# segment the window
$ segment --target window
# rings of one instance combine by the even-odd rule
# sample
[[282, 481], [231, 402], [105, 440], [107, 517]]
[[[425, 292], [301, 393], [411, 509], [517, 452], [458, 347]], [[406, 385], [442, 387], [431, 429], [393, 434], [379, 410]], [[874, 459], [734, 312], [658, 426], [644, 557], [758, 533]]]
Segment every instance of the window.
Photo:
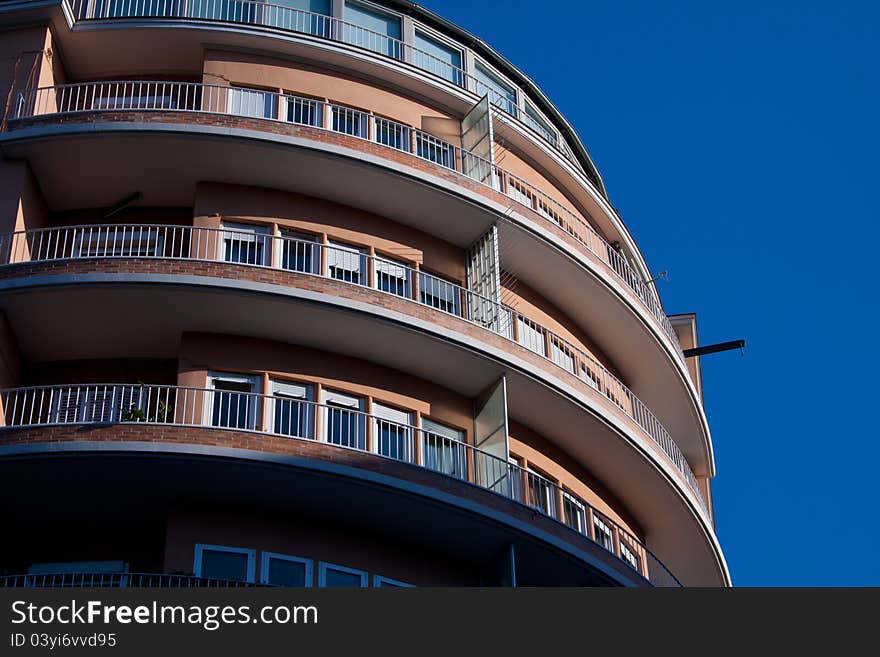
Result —
[[525, 184], [512, 178], [508, 177], [507, 195], [515, 201], [520, 203], [530, 208], [533, 208], [533, 194]]
[[194, 572], [197, 577], [253, 582], [255, 571], [255, 551], [250, 549], [210, 545], [196, 544], [195, 549]]
[[349, 43], [392, 57], [401, 59], [403, 54], [401, 46], [401, 23], [400, 18], [394, 15], [360, 3], [347, 1], [344, 7], [344, 18], [345, 22], [340, 25], [342, 32], [342, 40]]
[[520, 315], [516, 315], [517, 341], [528, 349], [540, 355], [545, 355], [545, 341], [543, 329], [536, 323]]
[[259, 403], [257, 378], [244, 375], [221, 373], [216, 373], [209, 376], [210, 388], [213, 392], [207, 395], [210, 425], [224, 428], [247, 429], [252, 430], [256, 429]]
[[425, 418], [422, 418], [423, 452], [424, 466], [429, 469], [462, 479], [467, 479], [466, 458], [466, 451], [467, 447], [464, 442], [464, 435], [462, 431]]
[[409, 270], [405, 264], [397, 261], [381, 257], [376, 257], [373, 262], [374, 266], [375, 285], [377, 289], [386, 292], [399, 296], [410, 298], [410, 283]]
[[553, 484], [542, 475], [530, 468], [526, 468], [529, 494], [529, 505], [548, 515], [555, 516], [555, 494]]
[[460, 287], [455, 284], [419, 271], [419, 297], [420, 303], [454, 315], [461, 316], [461, 304]]
[[555, 364], [571, 373], [575, 373], [575, 362], [574, 349], [569, 345], [555, 336], [550, 336], [551, 359]]
[[477, 83], [477, 93], [482, 96], [488, 93], [490, 102], [511, 114], [515, 116], [517, 107], [516, 94], [515, 88], [501, 79], [500, 76], [489, 70], [487, 66], [478, 61], [475, 64], [474, 76]]
[[377, 453], [383, 456], [409, 462], [413, 461], [412, 424], [411, 413], [378, 403], [373, 403], [373, 430]]
[[411, 131], [409, 127], [391, 120], [379, 117], [375, 117], [375, 124], [376, 129], [375, 138], [376, 142], [402, 151], [409, 152], [411, 147]]
[[263, 551], [261, 561], [261, 582], [268, 585], [288, 587], [311, 587], [313, 580], [313, 564], [312, 560], [295, 557], [287, 555]]
[[151, 257], [161, 254], [162, 248], [159, 227], [154, 228], [135, 226], [108, 226], [104, 227], [92, 227], [75, 230], [74, 244], [73, 249], [74, 257]]
[[373, 582], [373, 586], [377, 588], [407, 588], [414, 587], [414, 585], [385, 577], [377, 575], [374, 575]]
[[271, 0], [271, 4], [261, 7], [262, 23], [269, 26], [292, 30], [329, 38], [331, 33], [330, 28], [331, 0]]
[[349, 135], [366, 139], [368, 136], [368, 121], [369, 115], [362, 111], [336, 105], [331, 106], [332, 120], [332, 130], [338, 132]]
[[598, 391], [599, 389], [599, 376], [587, 363], [582, 361], [580, 364], [580, 378], [591, 387]]
[[415, 50], [413, 54], [413, 62], [416, 66], [449, 80], [458, 85], [463, 85], [462, 57], [461, 50], [450, 46], [418, 29], [415, 32]]
[[365, 250], [343, 244], [329, 241], [326, 251], [328, 276], [332, 278], [355, 284], [366, 285], [366, 259]]
[[328, 443], [362, 450], [366, 450], [366, 417], [363, 413], [364, 399], [328, 390], [322, 390], [323, 412], [322, 425], [323, 439]]
[[269, 264], [271, 245], [267, 227], [247, 224], [224, 223], [222, 237], [222, 257], [225, 262], [265, 266]]
[[564, 522], [570, 527], [583, 534], [587, 534], [586, 508], [583, 503], [567, 492], [563, 491], [563, 500]]
[[320, 562], [319, 566], [318, 587], [351, 587], [360, 588], [367, 587], [369, 579], [366, 572], [324, 562]]
[[287, 230], [280, 230], [282, 241], [281, 268], [302, 273], [320, 274], [320, 246], [317, 242], [316, 236]]
[[261, 90], [231, 86], [227, 94], [227, 109], [228, 113], [240, 116], [271, 119], [277, 118], [277, 99], [275, 93]]
[[523, 118], [525, 123], [531, 127], [548, 141], [555, 145], [557, 141], [556, 133], [549, 123], [527, 99], [524, 104], [525, 112]]
[[284, 114], [288, 122], [320, 128], [324, 126], [324, 103], [318, 100], [289, 96], [284, 96], [284, 105], [285, 109]]
[[609, 551], [613, 551], [613, 537], [611, 527], [598, 515], [600, 514], [594, 512], [593, 519], [595, 538], [596, 542]]
[[626, 544], [622, 539], [620, 545], [621, 558], [636, 571], [641, 572], [640, 561], [636, 555]]
[[433, 136], [422, 132], [416, 132], [416, 155], [422, 158], [448, 168], [454, 168], [453, 161], [453, 149], [451, 144]]
[[312, 386], [290, 382], [273, 380], [271, 383], [272, 397], [270, 426], [275, 434], [286, 436], [305, 438], [313, 438], [314, 416], [314, 408], [311, 402], [314, 394]]

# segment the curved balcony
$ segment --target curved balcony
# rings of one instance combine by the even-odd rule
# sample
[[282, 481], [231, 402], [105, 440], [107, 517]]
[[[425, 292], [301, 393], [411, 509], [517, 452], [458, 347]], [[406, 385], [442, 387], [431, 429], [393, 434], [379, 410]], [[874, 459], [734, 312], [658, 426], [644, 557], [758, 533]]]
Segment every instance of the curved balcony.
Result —
[[564, 338], [513, 309], [448, 281], [402, 264], [348, 249], [276, 235], [247, 233], [234, 230], [186, 226], [125, 224], [59, 227], [0, 235], [0, 268], [9, 276], [23, 275], [32, 264], [96, 259], [109, 260], [133, 259], [220, 262], [244, 267], [279, 270], [323, 278], [373, 289], [461, 319], [499, 336], [541, 357], [546, 364], [572, 375], [611, 402], [631, 419], [651, 440], [685, 481], [706, 515], [710, 514], [694, 473], [679, 447], [659, 420], [631, 390], [598, 361]]
[[136, 81], [80, 83], [24, 90], [18, 94], [8, 129], [13, 130], [44, 121], [65, 122], [97, 113], [112, 116], [135, 113], [164, 118], [178, 114], [232, 115], [267, 124], [287, 123], [342, 134], [354, 138], [352, 146], [375, 144], [395, 153], [405, 153], [464, 177], [470, 183], [477, 183], [477, 191], [485, 195], [501, 193], [507, 206], [511, 204], [573, 239], [578, 247], [603, 264], [604, 271], [622, 286], [656, 323], [676, 353], [683, 374], [690, 382], [690, 376], [678, 338], [655, 292], [618, 251], [582, 218], [544, 192], [512, 173], [481, 157], [411, 126], [375, 116], [367, 112], [288, 94], [248, 90], [246, 95], [230, 87], [195, 83]]
[[[530, 133], [557, 151], [571, 163], [583, 171], [582, 166], [565, 140], [519, 106], [509, 97], [502, 94], [462, 68], [401, 40], [331, 16], [255, 0], [192, 0], [188, 1], [138, 0], [64, 0], [75, 23], [80, 22], [133, 19], [205, 21], [271, 29], [342, 42], [400, 62], [404, 62], [474, 95], [474, 101], [487, 95], [494, 106], [529, 129]], [[593, 183], [601, 188], [597, 174], [593, 173]]]
[[237, 580], [219, 579], [176, 574], [162, 573], [74, 573], [32, 574], [21, 574], [0, 576], [0, 588], [169, 588], [173, 589], [194, 588], [217, 588], [270, 587], [270, 584], [254, 583]]
[[187, 387], [133, 384], [93, 384], [66, 386], [45, 386], [0, 390], [4, 423], [3, 430], [64, 425], [128, 425], [193, 427], [265, 434], [292, 440], [324, 443], [327, 448], [352, 450], [423, 468], [500, 495], [559, 523], [603, 548], [656, 586], [681, 586], [678, 580], [644, 544], [589, 503], [542, 476], [465, 443], [442, 436], [416, 426], [399, 424], [364, 412], [313, 402], [259, 394]]

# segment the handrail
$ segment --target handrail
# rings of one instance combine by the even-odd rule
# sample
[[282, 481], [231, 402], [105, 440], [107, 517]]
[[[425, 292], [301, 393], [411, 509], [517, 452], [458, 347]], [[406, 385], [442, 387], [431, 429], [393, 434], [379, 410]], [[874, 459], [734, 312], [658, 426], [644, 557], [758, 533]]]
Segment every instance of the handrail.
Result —
[[0, 588], [211, 588], [272, 587], [270, 584], [169, 573], [109, 572], [69, 572], [65, 573], [35, 573], [6, 575], [0, 576]]
[[580, 497], [543, 476], [473, 446], [416, 425], [393, 422], [355, 408], [292, 397], [279, 390], [272, 395], [245, 391], [168, 385], [99, 383], [56, 386], [34, 386], [1, 390], [3, 429], [65, 425], [128, 424], [169, 425], [255, 432], [292, 439], [317, 441], [422, 467], [493, 492], [524, 505], [568, 527], [604, 547], [643, 576], [658, 585], [680, 585], [677, 579], [638, 539]]
[[687, 364], [678, 338], [653, 288], [643, 280], [620, 252], [610, 244], [580, 216], [525, 180], [483, 158], [406, 124], [376, 116], [368, 112], [309, 98], [272, 92], [198, 83], [150, 81], [99, 81], [26, 89], [19, 92], [11, 122], [41, 116], [103, 111], [166, 111], [226, 114], [273, 121], [283, 121], [344, 134], [408, 153], [459, 173], [498, 192], [564, 231], [607, 265], [610, 273], [630, 290], [660, 325], [677, 352], [682, 365]]
[[709, 512], [693, 471], [677, 444], [659, 420], [635, 394], [600, 362], [570, 341], [513, 309], [455, 283], [382, 255], [371, 255], [363, 249], [339, 244], [325, 244], [293, 237], [227, 227], [220, 228], [151, 224], [91, 224], [76, 226], [43, 228], [0, 235], [0, 267], [33, 262], [98, 258], [142, 258], [208, 261], [282, 270], [322, 277], [369, 288], [409, 300], [458, 317], [518, 344], [573, 375], [615, 404], [651, 438], [685, 479], [704, 511]]
[[516, 102], [496, 91], [465, 70], [401, 40], [328, 15], [255, 0], [190, 0], [186, 1], [152, 0], [66, 0], [75, 21], [86, 20], [112, 20], [130, 18], [176, 18], [234, 23], [290, 31], [343, 42], [407, 63], [446, 80], [481, 97], [488, 94], [493, 105], [522, 122], [579, 169], [584, 170], [563, 138], [548, 130], [519, 107]]

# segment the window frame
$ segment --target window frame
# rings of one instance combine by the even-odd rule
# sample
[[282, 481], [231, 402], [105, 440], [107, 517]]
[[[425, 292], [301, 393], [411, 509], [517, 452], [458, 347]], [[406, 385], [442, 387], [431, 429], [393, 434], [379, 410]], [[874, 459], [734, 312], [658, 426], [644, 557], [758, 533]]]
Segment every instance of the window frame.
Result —
[[[262, 377], [257, 374], [246, 374], [235, 372], [228, 372], [209, 370], [207, 374], [208, 390], [205, 401], [205, 407], [203, 411], [203, 426], [225, 429], [246, 430], [258, 431], [260, 416], [259, 409], [260, 405], [261, 385]], [[254, 389], [247, 393], [241, 392], [240, 394], [254, 395], [258, 401], [249, 409], [248, 418], [249, 427], [225, 427], [213, 424], [213, 415], [216, 390], [214, 384], [216, 380], [224, 380], [235, 383], [246, 382], [253, 384]]]
[[[467, 61], [466, 48], [462, 45], [452, 40], [440, 33], [419, 22], [413, 21], [413, 37], [412, 48], [419, 52], [413, 52], [413, 60], [411, 63], [419, 69], [440, 77], [460, 87], [465, 87], [467, 83], [466, 59]], [[419, 33], [420, 33], [429, 40], [434, 41], [439, 45], [450, 49], [458, 53], [459, 59], [458, 71], [453, 71], [453, 78], [448, 78], [433, 72], [420, 66], [416, 63], [416, 59], [423, 51], [418, 45], [416, 40]], [[453, 79], [458, 77], [461, 79]], [[449, 65], [454, 68], [454, 65]]]
[[305, 567], [305, 582], [304, 587], [309, 588], [313, 587], [314, 577], [314, 560], [270, 551], [261, 550], [260, 583], [265, 584], [272, 584], [268, 581], [269, 573], [270, 559], [276, 559], [296, 563], [302, 563]]
[[383, 583], [391, 584], [391, 586], [386, 588], [415, 588], [416, 585], [376, 574], [374, 573], [372, 583], [373, 588], [383, 588]]
[[[315, 414], [316, 410], [315, 399], [316, 384], [309, 382], [302, 382], [297, 380], [269, 377], [269, 388], [265, 393], [269, 400], [267, 422], [268, 427], [272, 435], [294, 438], [314, 439], [315, 429]], [[307, 413], [306, 421], [307, 425], [306, 430], [307, 436], [279, 433], [275, 431], [276, 411], [276, 399], [298, 402], [300, 400], [304, 403]], [[305, 389], [305, 396], [301, 398], [285, 395], [276, 398], [277, 386], [298, 386]]]
[[[231, 264], [268, 267], [272, 262], [272, 240], [273, 234], [269, 225], [256, 223], [229, 221], [222, 221], [220, 228], [220, 261]], [[255, 258], [255, 262], [243, 262], [239, 260], [232, 260], [228, 258], [229, 254], [228, 240], [234, 238], [227, 238], [227, 231], [235, 235], [240, 235], [244, 233], [253, 233], [253, 243], [257, 244], [262, 240], [263, 251], [260, 259]]]
[[[407, 262], [378, 253], [370, 259], [372, 265], [373, 289], [403, 298], [412, 299], [412, 268]], [[380, 274], [388, 276], [387, 272], [380, 272], [380, 264], [388, 265], [391, 267], [398, 267], [402, 269], [404, 274], [402, 278], [397, 280], [403, 280], [403, 293], [399, 294], [396, 292], [383, 289], [379, 285]]]
[[249, 583], [255, 583], [255, 573], [256, 549], [211, 544], [195, 543], [195, 549], [193, 567], [193, 572], [196, 577], [202, 577], [208, 579], [228, 579], [226, 578], [217, 578], [202, 574], [203, 564], [203, 554], [205, 550], [231, 553], [244, 554], [248, 557], [247, 566], [247, 578], [244, 580], [230, 580], [233, 581], [243, 581]]
[[[372, 425], [373, 439], [373, 453], [388, 458], [408, 463], [412, 463], [415, 459], [414, 412], [396, 405], [373, 399], [369, 419]], [[403, 428], [404, 440], [406, 441], [404, 458], [383, 453], [380, 444], [380, 429], [379, 423], [383, 421], [394, 426]], [[406, 422], [402, 423], [397, 421], [384, 418], [377, 414], [376, 406], [406, 415]]]
[[[518, 85], [514, 84], [503, 75], [494, 67], [478, 57], [474, 58], [473, 78], [478, 83], [488, 87], [499, 94], [499, 91], [479, 78], [477, 71], [481, 68], [484, 76], [490, 79], [494, 78], [494, 82], [501, 87], [509, 87], [513, 93], [513, 98], [504, 97], [509, 103], [509, 107], [502, 107], [493, 102], [490, 96], [490, 104], [518, 118], [519, 110], [519, 102], [521, 91]], [[475, 90], [478, 95], [479, 90]]]
[[[325, 276], [333, 280], [339, 280], [348, 283], [365, 287], [369, 287], [369, 248], [335, 240], [328, 238], [327, 242], [323, 246], [326, 252], [324, 260], [326, 261], [326, 272]], [[334, 276], [331, 272], [331, 268], [330, 259], [339, 251], [343, 251], [358, 255], [358, 271], [359, 278], [357, 282], [341, 277]]]
[[[350, 393], [327, 388], [322, 386], [320, 406], [321, 418], [321, 431], [318, 440], [326, 444], [366, 451], [367, 445], [368, 417], [366, 413], [367, 396], [355, 395]], [[354, 441], [350, 434], [346, 442], [335, 442], [330, 440], [330, 422], [329, 415], [333, 408], [350, 412], [357, 423], [357, 431], [354, 435]], [[355, 399], [359, 402], [356, 407], [341, 402], [328, 399], [327, 395], [337, 395], [344, 398]]]
[[[369, 588], [369, 573], [364, 570], [356, 569], [327, 562], [318, 561], [318, 588], [328, 588], [326, 585], [326, 575], [329, 568], [346, 574], [357, 575], [361, 578], [361, 584], [359, 588]], [[332, 587], [335, 588], [355, 588], [353, 587]]]

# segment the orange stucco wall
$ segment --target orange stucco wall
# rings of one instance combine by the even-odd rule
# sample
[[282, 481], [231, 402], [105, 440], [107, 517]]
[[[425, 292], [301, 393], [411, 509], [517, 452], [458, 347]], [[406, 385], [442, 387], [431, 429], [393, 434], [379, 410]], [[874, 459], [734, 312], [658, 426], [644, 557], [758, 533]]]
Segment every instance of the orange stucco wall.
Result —
[[193, 333], [186, 333], [182, 336], [180, 354], [179, 385], [202, 388], [206, 387], [208, 371], [225, 371], [294, 380], [361, 396], [417, 413], [463, 430], [470, 443], [473, 426], [473, 405], [471, 400], [441, 387], [408, 374], [342, 355], [306, 349], [292, 345], [240, 337]]
[[395, 258], [411, 266], [417, 266], [463, 284], [465, 276], [464, 250], [427, 234], [364, 211], [311, 197], [259, 188], [203, 183], [198, 186], [194, 211], [196, 225], [219, 227], [222, 220], [234, 222], [252, 222], [327, 236], [331, 239], [374, 249], [377, 254]]
[[452, 117], [432, 107], [357, 79], [347, 77], [336, 71], [324, 71], [295, 62], [275, 60], [263, 56], [226, 51], [206, 50], [204, 57], [204, 73], [203, 80], [205, 84], [251, 86], [325, 100], [363, 110], [417, 127], [424, 129], [445, 138], [453, 137], [456, 143], [460, 138], [460, 122]]

